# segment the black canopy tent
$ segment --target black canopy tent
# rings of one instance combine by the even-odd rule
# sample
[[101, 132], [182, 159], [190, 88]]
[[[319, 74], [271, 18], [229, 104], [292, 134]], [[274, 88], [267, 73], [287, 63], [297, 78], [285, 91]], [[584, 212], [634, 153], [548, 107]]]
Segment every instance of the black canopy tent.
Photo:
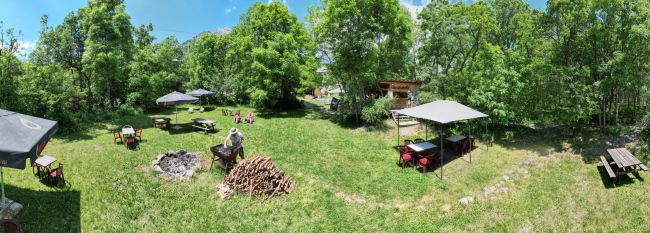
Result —
[[183, 128], [179, 126], [178, 127], [177, 109], [177, 105], [183, 103], [194, 103], [198, 101], [199, 99], [195, 97], [191, 96], [178, 92], [175, 91], [171, 93], [157, 99], [156, 102], [159, 105], [175, 105], [176, 107], [176, 126], [172, 127], [173, 128], [177, 130]]
[[50, 139], [56, 132], [58, 128], [58, 122], [22, 114], [2, 109], [0, 109], [0, 177], [2, 184], [2, 208], [5, 209], [5, 203], [4, 184], [2, 168], [7, 167], [24, 170], [26, 166], [26, 159], [30, 158], [30, 164], [33, 164]]
[[[487, 115], [454, 101], [443, 100], [436, 101], [410, 108], [397, 110], [396, 113], [423, 119], [431, 120], [443, 124], [463, 120], [469, 120], [479, 118], [487, 117]], [[443, 143], [444, 137], [441, 130], [440, 132], [441, 136], [441, 165], [440, 169], [441, 173], [441, 180], [442, 178], [442, 166], [444, 155], [444, 147]], [[398, 120], [398, 147], [400, 143], [399, 132], [399, 117]], [[469, 132], [469, 124], [468, 126], [468, 131], [471, 139], [471, 132]], [[470, 151], [470, 164], [471, 162], [471, 149]]]
[[202, 89], [196, 89], [198, 90], [194, 90], [188, 93], [187, 94], [187, 95], [194, 96], [199, 96], [201, 100], [200, 100], [202, 104], [202, 96], [208, 96], [216, 94], [213, 92]]

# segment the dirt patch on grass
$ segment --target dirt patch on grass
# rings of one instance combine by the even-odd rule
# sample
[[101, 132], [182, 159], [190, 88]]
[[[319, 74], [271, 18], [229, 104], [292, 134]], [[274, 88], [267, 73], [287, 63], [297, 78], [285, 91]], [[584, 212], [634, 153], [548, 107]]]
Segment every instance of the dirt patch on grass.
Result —
[[104, 147], [102, 145], [98, 144], [94, 144], [94, 147], [95, 151], [96, 151], [100, 153], [102, 153], [104, 151]]
[[412, 125], [410, 126], [404, 126], [399, 128], [399, 134], [402, 135], [409, 136], [413, 136], [418, 134], [418, 131], [420, 127], [419, 125]]

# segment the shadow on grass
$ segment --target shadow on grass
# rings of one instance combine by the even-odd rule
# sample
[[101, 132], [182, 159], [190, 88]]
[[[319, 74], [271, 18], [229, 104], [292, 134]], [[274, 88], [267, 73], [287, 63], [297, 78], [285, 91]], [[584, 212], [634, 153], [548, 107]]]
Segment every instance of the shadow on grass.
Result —
[[[444, 155], [442, 159], [442, 164], [440, 160], [433, 161], [428, 165], [427, 169], [427, 173], [439, 171], [441, 166], [443, 167], [448, 164], [458, 159], [464, 160], [469, 164], [469, 154], [464, 155], [467, 157], [464, 157], [458, 154], [453, 150], [449, 150], [445, 149]], [[404, 169], [411, 168], [419, 169], [417, 170], [422, 173], [423, 171], [420, 165], [417, 165], [419, 157], [415, 154], [412, 153], [414, 157], [415, 161], [412, 163], [408, 162], [404, 165]], [[395, 164], [402, 170], [402, 165], [398, 148], [397, 146], [394, 147], [395, 153]], [[438, 173], [435, 175], [439, 177]], [[477, 146], [472, 149], [478, 148]]]
[[258, 114], [256, 118], [258, 117], [264, 119], [270, 119], [289, 118], [302, 118], [306, 116], [307, 115], [304, 109], [286, 110], [273, 110], [266, 109], [262, 110], [258, 110]]
[[144, 129], [155, 128], [149, 116], [143, 115], [145, 116], [126, 116], [102, 122], [94, 123], [83, 123], [79, 125], [80, 128], [78, 132], [66, 135], [55, 135], [54, 137], [65, 141], [69, 143], [80, 141], [94, 140], [95, 138], [100, 136], [106, 132], [111, 133], [112, 131], [116, 131], [121, 133], [121, 130], [124, 125], [131, 125], [135, 129], [143, 128]]
[[[636, 183], [635, 179], [631, 178], [629, 174], [626, 174], [618, 175], [616, 179], [615, 185], [614, 187], [613, 179], [609, 177], [609, 176], [604, 167], [604, 166], [600, 165], [602, 166], [597, 166], [601, 179], [605, 188], [610, 189], [618, 187], [629, 184]], [[638, 181], [645, 182], [645, 180], [638, 174], [636, 174], [632, 173], [632, 177], [633, 175]]]
[[340, 112], [337, 112], [329, 110], [329, 106], [325, 105], [322, 106], [308, 102], [305, 102], [305, 109], [312, 112], [311, 120], [327, 120], [345, 129], [357, 129], [365, 131], [370, 131], [387, 132], [394, 128], [394, 126], [387, 124], [383, 121], [381, 123], [372, 125], [364, 124], [361, 120], [357, 122], [353, 119], [345, 119]]
[[601, 131], [596, 127], [588, 125], [582, 126], [574, 129], [571, 136], [561, 134], [568, 126], [558, 126], [536, 129], [523, 125], [506, 127], [490, 128], [488, 135], [493, 135], [495, 139], [493, 143], [498, 144], [504, 148], [512, 150], [527, 150], [539, 156], [548, 156], [555, 153], [573, 153], [581, 155], [582, 161], [586, 164], [595, 164], [599, 163], [599, 156], [609, 156], [605, 149], [625, 147], [625, 145], [634, 141], [629, 137], [617, 135], [609, 135]]
[[19, 222], [25, 232], [81, 232], [80, 211], [80, 196], [81, 192], [67, 188], [60, 189], [53, 191], [37, 191], [30, 189], [25, 189], [5, 184], [5, 192], [9, 198], [23, 205], [23, 207], [20, 211], [13, 219]]

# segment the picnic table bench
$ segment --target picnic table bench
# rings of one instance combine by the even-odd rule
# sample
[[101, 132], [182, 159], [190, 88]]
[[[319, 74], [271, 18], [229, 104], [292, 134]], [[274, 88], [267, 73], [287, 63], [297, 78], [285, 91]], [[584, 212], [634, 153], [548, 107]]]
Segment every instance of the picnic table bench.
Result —
[[615, 185], [616, 179], [616, 175], [610, 165], [610, 163], [604, 156], [600, 156], [600, 159], [603, 164], [604, 167], [610, 178], [614, 180], [613, 181], [614, 187]]
[[211, 120], [208, 120], [200, 118], [196, 118], [191, 120], [195, 121], [194, 122], [193, 126], [192, 124], [193, 129], [199, 129], [204, 130], [207, 134], [207, 131], [211, 129], [214, 130], [215, 128], [216, 122]]
[[[601, 156], [600, 159], [604, 166], [610, 178], [612, 178], [614, 186], [617, 178], [619, 175], [623, 175], [628, 173], [632, 173], [638, 176], [638, 171], [642, 170], [647, 172], [647, 167], [643, 164], [633, 155], [625, 148], [617, 148], [613, 149], [608, 149], [607, 152], [611, 156], [611, 160], [607, 160], [604, 156]], [[610, 163], [613, 159], [616, 165], [616, 171], [614, 171], [610, 165]]]

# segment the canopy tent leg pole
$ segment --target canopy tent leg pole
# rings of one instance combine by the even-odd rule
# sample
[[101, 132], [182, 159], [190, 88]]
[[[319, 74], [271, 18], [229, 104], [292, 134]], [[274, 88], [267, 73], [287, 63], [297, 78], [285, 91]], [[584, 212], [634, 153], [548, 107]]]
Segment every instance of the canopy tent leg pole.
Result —
[[177, 105], [179, 104], [175, 104], [176, 114], [176, 126], [172, 127], [173, 128], [177, 130], [181, 129], [183, 127], [178, 126], [178, 116]]
[[444, 148], [443, 137], [444, 139], [443, 132], [443, 125], [442, 123], [440, 128], [441, 128], [440, 132], [441, 144], [440, 142], [441, 148], [441, 158], [440, 167], [441, 177], [440, 175], [441, 181], [443, 178], [443, 165], [444, 159], [443, 161], [444, 153]]
[[397, 119], [398, 129], [398, 145], [397, 145], [399, 148], [400, 144], [400, 142], [399, 144], [400, 140], [400, 128], [399, 124], [400, 126], [399, 122], [399, 118]]
[[485, 127], [486, 143], [486, 154], [489, 150], [489, 143], [487, 139], [488, 135], [488, 131], [487, 126], [488, 121], [486, 119], [485, 123]]
[[6, 200], [4, 188], [4, 182], [2, 166], [0, 166], [0, 176], [2, 188], [2, 211], [4, 211], [6, 207]]
[[470, 120], [467, 121], [468, 131], [468, 140], [470, 159], [470, 165], [472, 162], [472, 146], [471, 133], [471, 129], [469, 124]]
[[428, 125], [425, 119], [425, 140], [428, 141]]

